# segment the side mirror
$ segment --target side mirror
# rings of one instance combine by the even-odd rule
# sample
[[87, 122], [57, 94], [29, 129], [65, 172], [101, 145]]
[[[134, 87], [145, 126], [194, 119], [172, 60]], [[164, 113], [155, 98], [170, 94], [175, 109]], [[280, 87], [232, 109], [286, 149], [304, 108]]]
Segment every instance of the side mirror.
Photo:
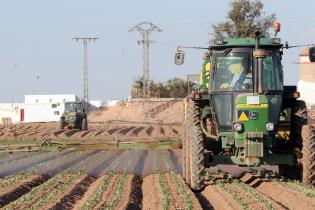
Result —
[[309, 58], [310, 62], [315, 62], [315, 47], [310, 47], [309, 50]]
[[184, 63], [184, 59], [185, 55], [184, 51], [180, 50], [177, 50], [175, 54], [175, 57], [174, 61], [176, 65], [182, 65]]

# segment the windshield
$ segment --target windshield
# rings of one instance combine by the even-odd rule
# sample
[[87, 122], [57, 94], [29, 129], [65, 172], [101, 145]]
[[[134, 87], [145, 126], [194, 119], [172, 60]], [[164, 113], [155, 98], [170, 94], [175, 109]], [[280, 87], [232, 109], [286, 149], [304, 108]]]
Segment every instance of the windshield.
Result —
[[211, 87], [212, 91], [226, 91], [245, 90], [249, 90], [253, 89], [252, 74], [252, 61], [250, 52], [231, 52], [227, 54], [221, 53], [223, 54], [217, 54], [213, 57], [215, 58], [214, 74]]
[[81, 104], [79, 103], [66, 103], [65, 106], [65, 111], [72, 112], [81, 112]]
[[281, 65], [280, 58], [278, 53], [270, 53], [267, 57], [263, 59], [263, 89], [266, 90], [282, 90], [283, 85], [282, 70]]

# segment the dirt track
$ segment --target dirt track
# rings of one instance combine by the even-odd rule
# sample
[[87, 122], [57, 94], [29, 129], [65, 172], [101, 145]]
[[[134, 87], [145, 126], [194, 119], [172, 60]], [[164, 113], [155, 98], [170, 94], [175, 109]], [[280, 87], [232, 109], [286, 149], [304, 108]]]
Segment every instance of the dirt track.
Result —
[[[143, 151], [124, 151], [105, 151], [56, 153], [57, 159], [47, 159], [46, 155], [51, 156], [51, 154], [30, 154], [26, 157], [32, 169], [19, 167], [24, 161], [18, 158], [14, 161], [12, 157], [1, 156], [0, 173], [7, 176], [1, 176], [0, 183], [0, 207], [5, 209], [105, 209], [226, 209], [314, 209], [315, 203], [315, 188], [295, 182], [282, 182], [278, 180], [269, 180], [261, 178], [248, 182], [248, 178], [244, 177], [228, 180], [218, 176], [214, 179], [209, 177], [205, 190], [200, 193], [194, 193], [186, 186], [181, 176], [180, 160], [181, 156], [180, 150]], [[9, 165], [6, 165], [6, 160], [11, 161]]]

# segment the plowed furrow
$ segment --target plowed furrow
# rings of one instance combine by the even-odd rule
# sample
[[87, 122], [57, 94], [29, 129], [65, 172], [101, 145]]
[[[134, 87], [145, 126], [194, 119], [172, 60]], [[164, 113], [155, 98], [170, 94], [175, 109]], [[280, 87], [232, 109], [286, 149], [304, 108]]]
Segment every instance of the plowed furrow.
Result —
[[151, 126], [147, 129], [146, 130], [147, 135], [151, 136], [152, 133], [154, 129], [153, 126]]
[[[65, 180], [69, 179], [71, 176], [71, 174], [67, 174], [66, 176], [61, 179], [63, 180], [58, 180], [54, 183], [53, 183], [44, 190], [40, 190], [40, 193], [39, 190], [37, 188], [43, 185], [40, 185], [33, 189], [35, 193], [28, 199], [22, 198], [24, 201], [18, 202], [22, 204], [18, 205], [14, 205], [13, 207], [9, 205], [8, 208], [11, 209], [29, 209], [36, 203], [40, 200], [45, 198], [51, 193], [57, 189], [57, 190], [63, 185]], [[22, 199], [20, 198], [20, 199], [18, 201]]]
[[64, 135], [68, 137], [70, 137], [74, 135], [76, 133], [80, 132], [80, 130], [72, 130], [65, 132], [61, 135]]
[[162, 127], [160, 127], [160, 133], [163, 135], [165, 135], [165, 129]]
[[247, 205], [249, 209], [265, 209], [265, 208], [262, 203], [257, 202], [253, 196], [251, 195], [253, 194], [249, 194], [242, 189], [238, 186], [235, 184], [230, 183], [226, 183], [225, 185], [229, 190], [233, 192], [240, 197], [242, 202], [243, 202], [246, 207]]
[[[180, 175], [176, 174], [177, 178], [177, 181], [178, 179], [180, 185], [182, 186], [183, 190], [184, 191], [189, 193], [190, 194], [190, 198], [192, 202], [192, 209], [201, 209], [199, 210], [203, 209], [199, 200], [196, 196], [185, 183], [183, 179]], [[179, 193], [183, 195], [183, 191], [182, 193], [177, 185], [178, 191]], [[186, 208], [187, 210], [187, 205]], [[186, 202], [187, 204], [187, 201]]]
[[256, 201], [258, 203], [268, 209], [272, 209], [270, 208], [277, 209], [287, 209], [289, 208], [280, 203], [256, 190], [255, 189], [253, 186], [257, 186], [261, 183], [264, 181], [258, 178], [257, 178], [251, 181], [250, 181], [246, 184], [242, 182], [236, 181], [234, 181], [234, 184], [236, 184], [244, 191], [246, 192], [243, 192], [249, 196], [252, 196]]
[[202, 196], [208, 200], [208, 202], [203, 201], [203, 203], [201, 199], [198, 200], [201, 202], [202, 206], [206, 206], [205, 205], [209, 206], [209, 203], [214, 209], [219, 210], [240, 210], [241, 208], [241, 206], [233, 199], [231, 195], [219, 188], [218, 186], [214, 185], [209, 185], [201, 192], [201, 196]]
[[291, 209], [298, 209], [309, 210], [314, 209], [315, 204], [315, 200], [311, 199], [306, 196], [283, 187], [278, 184], [271, 182], [263, 182], [257, 187], [256, 188], [258, 191], [264, 194], [269, 197], [270, 197], [279, 202], [285, 206], [289, 207]]
[[44, 174], [35, 178], [30, 182], [24, 183], [19, 186], [11, 191], [7, 192], [7, 193], [0, 197], [0, 207], [2, 207], [8, 204], [13, 201], [17, 200], [19, 198], [32, 190], [32, 188], [36, 187], [44, 183], [50, 179], [52, 177], [53, 177], [60, 172], [85, 159], [92, 155], [96, 154], [99, 151], [94, 151], [80, 156], [72, 159], [67, 162], [60, 165], [58, 165], [48, 171]]
[[[127, 205], [126, 209], [141, 209], [142, 205], [143, 193], [141, 187], [142, 187], [143, 179], [140, 177], [136, 175], [132, 177], [131, 184], [131, 188], [130, 197], [128, 203], [128, 207]], [[144, 173], [143, 172], [146, 159], [147, 161], [148, 151], [144, 151], [140, 157], [138, 159], [135, 165], [135, 172], [140, 175]]]
[[121, 129], [124, 129], [124, 127], [120, 128], [114, 128], [107, 131], [107, 133], [111, 135], [112, 134], [113, 134]]
[[[114, 205], [114, 209], [130, 209], [134, 210], [141, 209], [139, 205], [134, 205], [131, 209], [131, 206], [129, 206], [130, 200], [132, 198], [138, 199], [134, 197], [136, 196], [140, 196], [138, 195], [140, 194], [132, 194], [133, 186], [134, 185], [136, 185], [136, 187], [140, 185], [141, 186], [142, 179], [141, 181], [140, 177], [137, 177], [131, 174], [128, 174], [126, 178], [125, 185], [124, 183], [123, 191], [120, 196], [119, 200], [115, 206]], [[141, 198], [139, 197], [140, 199], [140, 204], [142, 204], [142, 196]], [[135, 200], [132, 201], [136, 201], [132, 204], [136, 204], [137, 201]], [[141, 190], [141, 187], [140, 188]]]
[[121, 134], [125, 135], [135, 128], [133, 125], [132, 127], [124, 128], [126, 129], [121, 129], [119, 132], [119, 134]]
[[26, 181], [11, 189], [4, 191], [0, 197], [0, 208], [1, 208], [12, 202], [16, 200], [25, 194], [31, 191], [31, 189], [37, 186], [38, 186], [48, 180], [47, 179], [47, 178], [42, 176], [38, 176], [29, 181]]
[[178, 191], [178, 190], [175, 184], [172, 179], [168, 173], [164, 173], [164, 179], [167, 186], [167, 190], [169, 194], [170, 198], [170, 209], [185, 209], [185, 204], [184, 206], [185, 201], [184, 200]]
[[115, 158], [115, 159], [109, 167], [112, 171], [107, 174], [105, 174], [100, 177], [94, 182], [91, 185], [85, 193], [83, 197], [78, 201], [76, 203], [73, 208], [74, 209], [89, 209], [93, 208], [100, 202], [101, 202], [103, 194], [108, 188], [109, 187], [114, 187], [110, 185], [112, 185], [113, 181], [112, 179], [116, 176], [113, 171], [117, 168], [117, 166], [124, 162], [125, 154], [127, 152], [121, 151], [120, 150], [121, 156], [120, 154], [118, 158]]
[[144, 128], [145, 127], [137, 127], [139, 128], [135, 128], [132, 132], [134, 135], [138, 135]]
[[[93, 207], [92, 201], [90, 199], [98, 193], [99, 188], [103, 182], [109, 175], [104, 175], [100, 177], [94, 182], [93, 182], [85, 193], [83, 197], [77, 202], [74, 204], [73, 209], [81, 209], [86, 205], [88, 204], [88, 207]], [[107, 179], [111, 182], [112, 182], [111, 178]], [[107, 187], [109, 186], [104, 186]]]
[[203, 194], [199, 193], [195, 193], [195, 196], [198, 200], [202, 208], [203, 209], [214, 210], [214, 207], [213, 206], [209, 201]]
[[102, 209], [107, 206], [105, 205], [108, 203], [112, 200], [115, 194], [115, 190], [119, 180], [121, 176], [121, 174], [115, 174], [111, 181], [104, 192], [103, 191], [102, 197], [100, 201], [93, 209]]
[[70, 209], [74, 207], [75, 203], [83, 197], [85, 193], [94, 181], [99, 177], [101, 173], [107, 169], [114, 160], [123, 154], [123, 153], [124, 152], [120, 151], [116, 154], [118, 155], [113, 155], [103, 161], [95, 167], [88, 172], [88, 175], [85, 175], [80, 182], [77, 183], [73, 186], [69, 187], [68, 193], [65, 193], [64, 196], [59, 199], [51, 206], [48, 208], [55, 209]]
[[178, 131], [176, 129], [172, 128], [172, 132], [176, 134], [178, 134]]
[[162, 191], [160, 187], [159, 180], [157, 174], [152, 174], [147, 176], [143, 179], [142, 190], [143, 195], [142, 206], [143, 209], [162, 210], [163, 208], [163, 204]]

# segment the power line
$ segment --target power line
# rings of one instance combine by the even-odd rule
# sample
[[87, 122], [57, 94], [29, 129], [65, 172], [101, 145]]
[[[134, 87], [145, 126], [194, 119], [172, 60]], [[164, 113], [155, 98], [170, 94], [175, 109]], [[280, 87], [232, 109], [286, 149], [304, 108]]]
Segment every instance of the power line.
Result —
[[149, 36], [153, 31], [162, 32], [162, 29], [161, 29], [152, 23], [151, 22], [143, 21], [145, 22], [141, 22], [129, 30], [129, 32], [133, 32], [135, 31], [139, 32], [142, 36], [142, 40], [137, 42], [139, 45], [143, 45], [143, 88], [144, 106], [145, 118], [148, 118], [149, 105], [150, 91], [150, 87], [149, 76], [150, 78], [149, 69], [149, 47], [151, 43], [153, 43]]
[[95, 42], [98, 38], [92, 37], [76, 37], [72, 39], [75, 40], [78, 42], [82, 40], [83, 42], [84, 51], [83, 60], [84, 80], [84, 99], [83, 97], [84, 103], [83, 101], [84, 108], [86, 112], [89, 112], [89, 100], [88, 83], [88, 48], [87, 46], [88, 42], [93, 41]]

